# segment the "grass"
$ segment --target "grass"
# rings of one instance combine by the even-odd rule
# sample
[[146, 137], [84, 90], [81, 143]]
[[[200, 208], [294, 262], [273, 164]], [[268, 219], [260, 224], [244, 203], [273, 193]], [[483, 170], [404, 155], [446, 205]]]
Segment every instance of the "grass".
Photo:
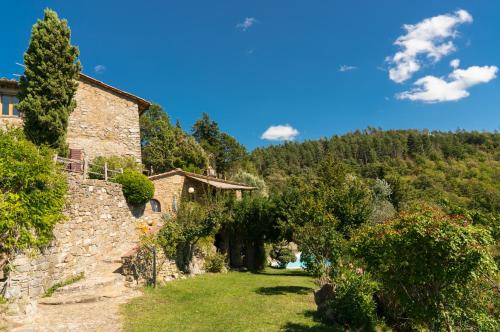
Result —
[[172, 282], [157, 288], [144, 288], [144, 296], [134, 299], [122, 307], [125, 331], [213, 331], [308, 331], [317, 332], [333, 330], [315, 319], [315, 306], [313, 296], [314, 283], [312, 278], [299, 271], [293, 271], [269, 269], [256, 275], [252, 273], [232, 272], [225, 274], [208, 274]]
[[49, 288], [44, 294], [43, 297], [51, 297], [56, 290], [62, 287], [72, 284], [81, 280], [85, 277], [83, 272], [75, 276], [69, 278], [61, 282], [56, 283]]

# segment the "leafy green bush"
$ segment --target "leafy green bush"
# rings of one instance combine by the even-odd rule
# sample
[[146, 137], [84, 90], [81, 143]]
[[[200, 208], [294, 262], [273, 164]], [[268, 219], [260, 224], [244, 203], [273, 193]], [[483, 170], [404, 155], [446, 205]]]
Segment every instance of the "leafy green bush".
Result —
[[46, 147], [38, 147], [25, 139], [21, 131], [17, 130], [5, 132], [0, 129], [0, 258], [2, 253], [11, 253], [15, 251], [36, 246], [46, 246], [52, 238], [53, 226], [64, 218], [62, 211], [65, 203], [65, 197], [67, 189], [67, 184], [65, 176], [56, 165], [53, 160], [54, 151]]
[[219, 253], [216, 252], [207, 256], [205, 259], [204, 267], [207, 272], [215, 273], [219, 273], [227, 271], [227, 256], [223, 254]]
[[147, 203], [154, 195], [154, 185], [146, 176], [135, 170], [131, 169], [126, 169], [123, 174], [118, 175], [113, 181], [121, 184], [124, 195], [128, 203], [134, 205], [139, 205]]
[[333, 285], [333, 293], [321, 308], [320, 313], [328, 319], [340, 325], [348, 328], [354, 330], [373, 331], [376, 325], [378, 320], [376, 312], [376, 303], [374, 299], [375, 292], [378, 287], [377, 283], [372, 280], [368, 274], [361, 269], [343, 268], [332, 281]]
[[276, 261], [278, 262], [278, 267], [281, 268], [286, 268], [287, 264], [291, 262], [295, 262], [296, 260], [296, 256], [288, 246], [287, 242], [286, 241], [282, 241], [277, 243], [273, 244], [270, 252], [270, 257]]
[[492, 240], [489, 232], [481, 226], [475, 226], [467, 217], [460, 215], [448, 215], [435, 208], [426, 207], [420, 211], [409, 213], [403, 213], [391, 221], [362, 229], [353, 240], [353, 253], [366, 263], [366, 268], [381, 285], [378, 296], [383, 314], [401, 328], [422, 330], [450, 330], [464, 328], [483, 331], [498, 330], [499, 326], [488, 310], [492, 305], [495, 294], [495, 276], [496, 266], [488, 250]]
[[158, 235], [158, 242], [162, 247], [167, 257], [176, 259], [176, 263], [181, 270], [185, 272], [190, 272], [191, 264], [195, 246], [199, 240], [208, 236], [213, 236], [218, 231], [221, 221], [221, 216], [220, 207], [216, 202], [208, 207], [196, 202], [182, 202], [174, 219], [167, 216], [164, 217], [164, 225]]
[[112, 156], [108, 157], [100, 156], [92, 160], [90, 164], [89, 175], [90, 178], [104, 180], [105, 166], [107, 162], [108, 174], [108, 178], [112, 179], [118, 175], [120, 175], [116, 172], [120, 170], [131, 169], [141, 172], [142, 168], [142, 165], [136, 162], [135, 158], [131, 156]]

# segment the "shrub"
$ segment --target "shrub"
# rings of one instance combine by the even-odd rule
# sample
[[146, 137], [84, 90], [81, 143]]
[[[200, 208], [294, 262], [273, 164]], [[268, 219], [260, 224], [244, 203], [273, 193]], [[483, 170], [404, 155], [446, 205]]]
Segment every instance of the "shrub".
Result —
[[32, 247], [48, 245], [52, 237], [52, 231], [55, 224], [64, 219], [62, 211], [64, 206], [67, 187], [66, 179], [64, 175], [53, 161], [54, 151], [46, 147], [38, 147], [24, 138], [22, 132], [18, 130], [5, 132], [0, 129], [0, 255]]
[[318, 303], [319, 307], [319, 311], [325, 318], [350, 329], [368, 331], [374, 330], [378, 320], [376, 313], [376, 303], [374, 299], [375, 292], [377, 289], [377, 283], [373, 281], [367, 273], [364, 273], [362, 269], [343, 268], [341, 272], [337, 273], [332, 282], [332, 293], [327, 298], [326, 302], [322, 304]]
[[490, 314], [487, 308], [492, 306], [495, 287], [490, 280], [495, 280], [494, 275], [496, 267], [488, 251], [488, 247], [492, 242], [489, 232], [482, 227], [473, 225], [471, 221], [462, 215], [447, 215], [433, 207], [412, 213], [403, 213], [393, 220], [374, 226], [367, 227], [360, 231], [353, 240], [353, 253], [365, 261], [367, 269], [382, 286], [378, 295], [383, 313], [402, 329], [433, 330], [451, 330], [463, 327], [474, 330], [495, 330], [498, 325]]
[[135, 170], [130, 169], [126, 169], [123, 174], [121, 174], [114, 178], [114, 181], [121, 184], [124, 195], [128, 203], [134, 205], [139, 205], [147, 203], [154, 195], [154, 184], [144, 175]]
[[89, 171], [89, 177], [93, 179], [104, 179], [104, 174], [105, 164], [107, 163], [108, 170], [112, 170], [108, 173], [108, 177], [111, 179], [118, 175], [117, 171], [121, 169], [123, 170], [128, 169], [132, 169], [141, 172], [142, 168], [142, 165], [136, 162], [135, 158], [131, 156], [112, 156], [108, 157], [100, 156], [92, 160]]
[[195, 246], [200, 240], [206, 237], [215, 235], [220, 226], [221, 218], [220, 208], [219, 204], [215, 203], [209, 206], [205, 206], [195, 202], [182, 202], [176, 216], [172, 219], [164, 214], [164, 225], [158, 235], [158, 241], [168, 258], [175, 258], [178, 266], [183, 272], [190, 272], [192, 259]]
[[204, 267], [207, 272], [216, 273], [226, 272], [227, 270], [227, 259], [226, 255], [219, 253], [215, 253], [211, 254], [205, 258], [205, 260]]
[[281, 242], [273, 244], [270, 253], [270, 257], [274, 260], [278, 262], [278, 267], [281, 268], [286, 268], [287, 264], [291, 262], [295, 262], [296, 260], [296, 256], [288, 246], [287, 242], [285, 241], [281, 241]]

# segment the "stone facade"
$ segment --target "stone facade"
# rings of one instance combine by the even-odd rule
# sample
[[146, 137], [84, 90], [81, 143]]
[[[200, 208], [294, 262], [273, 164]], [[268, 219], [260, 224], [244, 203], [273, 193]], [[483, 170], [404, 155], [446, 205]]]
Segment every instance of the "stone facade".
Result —
[[[76, 107], [69, 118], [67, 139], [70, 149], [83, 149], [85, 155], [90, 161], [98, 156], [133, 156], [137, 162], [141, 162], [140, 130], [139, 117], [142, 112], [150, 106], [149, 102], [125, 92], [117, 89], [81, 73], [78, 83], [78, 88], [75, 95]], [[7, 115], [0, 113], [0, 129], [5, 129], [9, 127], [22, 127], [22, 116]], [[12, 80], [0, 79], [0, 95], [7, 95], [13, 98], [17, 93], [18, 88], [17, 82]]]
[[54, 229], [54, 239], [51, 245], [41, 252], [21, 254], [13, 260], [8, 279], [0, 283], [0, 289], [6, 288], [5, 297], [22, 307], [26, 302], [37, 298], [55, 283], [65, 280], [82, 272], [87, 276], [91, 275], [98, 263], [106, 260], [119, 261], [122, 255], [138, 244], [139, 238], [138, 226], [145, 219], [135, 217], [126, 202], [122, 192], [121, 185], [97, 180], [82, 180], [74, 176], [70, 176], [68, 204], [65, 210], [67, 220], [56, 225]]
[[136, 103], [85, 79], [80, 79], [75, 98], [77, 105], [70, 117], [69, 121], [67, 141], [70, 148], [79, 148], [84, 150], [86, 156], [91, 160], [98, 156], [109, 156], [113, 155], [132, 156], [141, 163], [141, 154], [139, 120], [139, 107]]
[[153, 216], [159, 216], [166, 213], [174, 216], [176, 207], [178, 207], [182, 199], [189, 199], [189, 187], [194, 189], [193, 197], [198, 198], [202, 197], [202, 194], [206, 192], [207, 187], [202, 185], [202, 183], [196, 181], [188, 178], [181, 174], [173, 174], [173, 175], [156, 179], [153, 180], [155, 188], [155, 193], [153, 198], [160, 203], [161, 209], [161, 213], [154, 213], [150, 204], [146, 205], [146, 214]]

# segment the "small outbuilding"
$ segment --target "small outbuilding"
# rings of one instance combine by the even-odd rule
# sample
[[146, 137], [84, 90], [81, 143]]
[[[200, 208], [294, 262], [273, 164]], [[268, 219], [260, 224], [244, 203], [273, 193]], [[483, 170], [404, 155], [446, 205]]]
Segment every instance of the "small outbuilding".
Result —
[[233, 193], [237, 200], [241, 198], [243, 192], [251, 192], [257, 188], [240, 183], [218, 178], [213, 176], [209, 176], [188, 172], [181, 169], [176, 169], [171, 171], [151, 176], [149, 178], [155, 184], [155, 194], [149, 205], [146, 209], [154, 213], [165, 213], [176, 214], [181, 199], [185, 199], [197, 201], [204, 200], [207, 196], [222, 192]]

